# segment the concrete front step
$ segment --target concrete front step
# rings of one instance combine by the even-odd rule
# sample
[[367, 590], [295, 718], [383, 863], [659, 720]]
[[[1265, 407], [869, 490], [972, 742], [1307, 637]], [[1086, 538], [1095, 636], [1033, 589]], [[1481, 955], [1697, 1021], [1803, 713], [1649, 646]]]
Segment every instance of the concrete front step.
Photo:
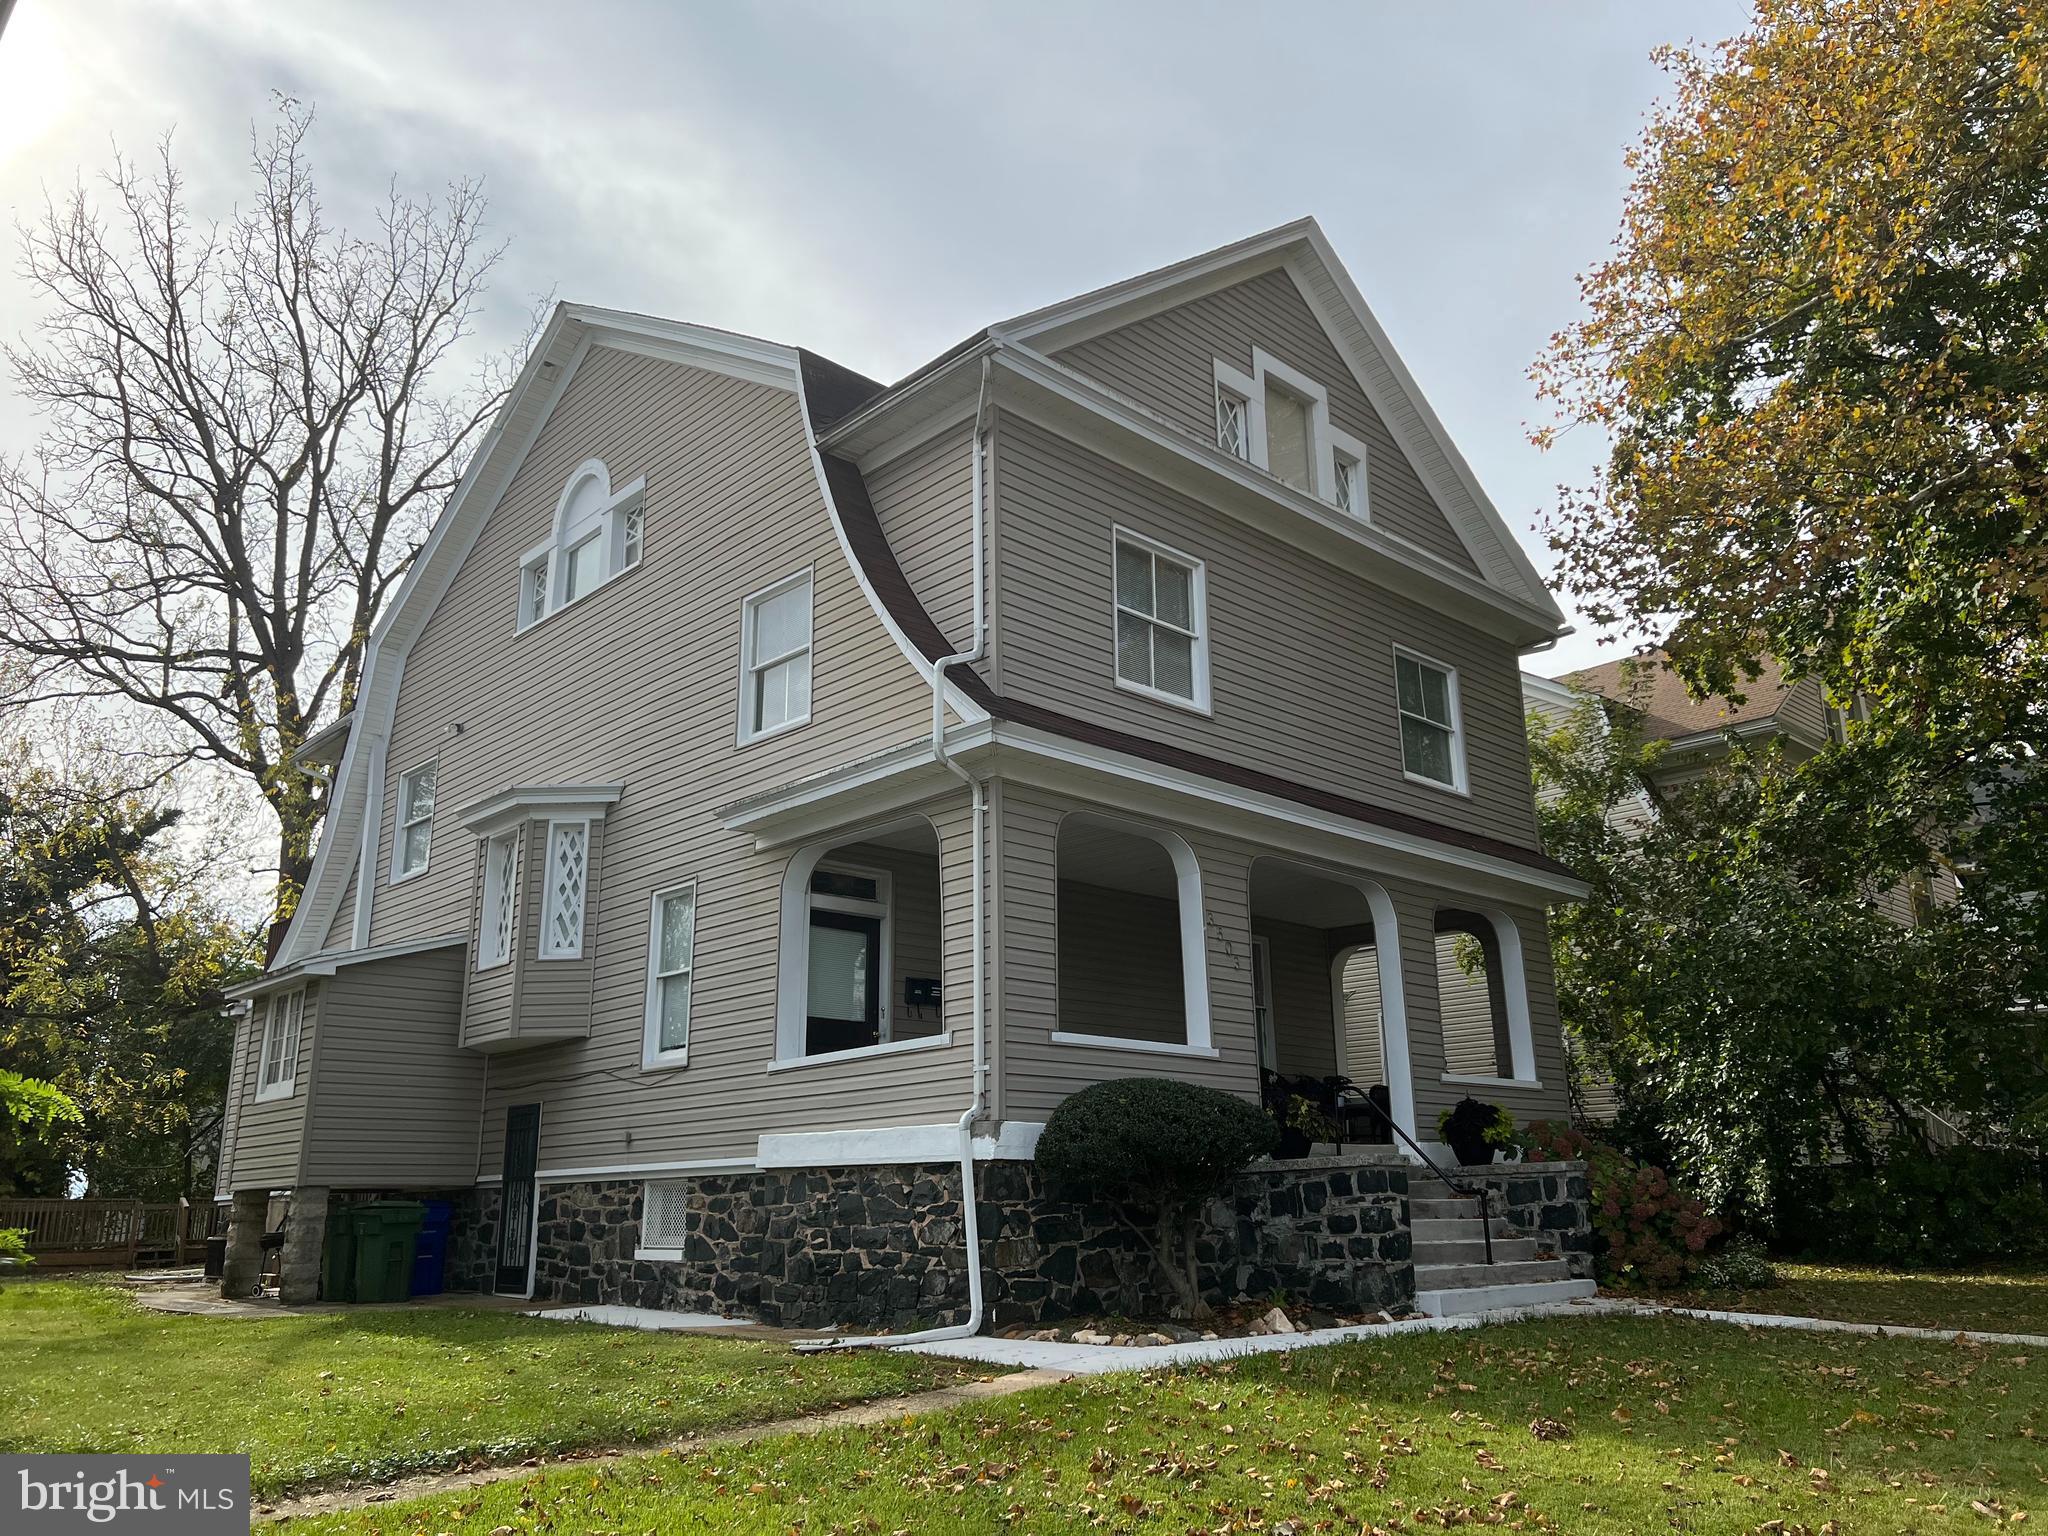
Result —
[[1410, 1197], [1410, 1220], [1435, 1219], [1477, 1219], [1481, 1213], [1479, 1203], [1476, 1198], [1454, 1198]]
[[1429, 1316], [1440, 1317], [1559, 1303], [1596, 1295], [1597, 1286], [1591, 1279], [1566, 1279], [1546, 1281], [1464, 1286], [1424, 1290], [1419, 1288], [1414, 1301], [1417, 1311]]
[[[1461, 1219], [1424, 1217], [1411, 1219], [1411, 1237], [1418, 1243], [1429, 1241], [1482, 1240], [1480, 1218], [1476, 1214]], [[1519, 1237], [1521, 1233], [1509, 1228], [1504, 1219], [1494, 1218], [1491, 1230], [1497, 1240]]]
[[1532, 1260], [1514, 1262], [1433, 1264], [1418, 1262], [1415, 1266], [1415, 1283], [1417, 1292], [1552, 1281], [1570, 1278], [1569, 1267], [1563, 1259]]
[[[1414, 1239], [1412, 1258], [1416, 1265], [1485, 1265], [1488, 1255], [1486, 1243], [1476, 1232], [1454, 1238]], [[1492, 1243], [1491, 1256], [1496, 1264], [1538, 1260], [1540, 1249], [1538, 1239], [1523, 1237], [1503, 1237], [1496, 1235]], [[1555, 1252], [1554, 1244], [1549, 1251]]]

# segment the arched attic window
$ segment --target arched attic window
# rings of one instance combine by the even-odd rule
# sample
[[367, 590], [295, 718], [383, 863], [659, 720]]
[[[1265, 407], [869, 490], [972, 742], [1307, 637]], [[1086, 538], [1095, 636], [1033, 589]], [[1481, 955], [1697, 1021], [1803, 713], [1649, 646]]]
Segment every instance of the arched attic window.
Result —
[[595, 458], [586, 461], [570, 476], [559, 499], [548, 539], [527, 552], [520, 565], [518, 627], [523, 630], [583, 597], [640, 562], [643, 540], [645, 477], [614, 491], [606, 464]]

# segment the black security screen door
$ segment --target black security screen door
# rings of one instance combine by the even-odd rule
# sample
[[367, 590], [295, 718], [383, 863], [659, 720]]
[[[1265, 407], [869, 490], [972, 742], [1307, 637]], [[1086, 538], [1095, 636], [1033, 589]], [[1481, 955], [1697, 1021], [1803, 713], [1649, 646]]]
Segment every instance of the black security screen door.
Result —
[[531, 1289], [540, 1104], [511, 1106], [507, 1115], [495, 1289], [499, 1294], [528, 1295]]
[[880, 983], [881, 919], [815, 908], [811, 915], [807, 1018], [807, 1054], [815, 1055], [877, 1044], [880, 1039]]

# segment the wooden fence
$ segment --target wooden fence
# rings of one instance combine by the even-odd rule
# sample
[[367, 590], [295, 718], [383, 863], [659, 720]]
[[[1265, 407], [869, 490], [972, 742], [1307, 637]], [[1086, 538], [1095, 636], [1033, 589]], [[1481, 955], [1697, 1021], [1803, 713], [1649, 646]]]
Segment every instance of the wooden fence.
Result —
[[40, 1267], [60, 1267], [170, 1265], [195, 1263], [204, 1258], [207, 1237], [226, 1232], [227, 1209], [210, 1202], [147, 1203], [139, 1201], [102, 1199], [0, 1199], [0, 1229], [26, 1230], [28, 1248]]

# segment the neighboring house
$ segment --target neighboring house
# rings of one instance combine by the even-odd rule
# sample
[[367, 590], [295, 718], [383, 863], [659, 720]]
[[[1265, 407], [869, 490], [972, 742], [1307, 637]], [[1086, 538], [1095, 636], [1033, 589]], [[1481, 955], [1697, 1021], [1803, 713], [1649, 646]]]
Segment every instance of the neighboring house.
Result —
[[1585, 888], [1538, 846], [1518, 658], [1564, 630], [1561, 614], [1310, 220], [993, 326], [888, 388], [805, 351], [691, 324], [563, 304], [374, 636], [355, 713], [303, 754], [333, 766], [335, 793], [308, 888], [238, 1040], [219, 1192], [244, 1208], [274, 1188], [294, 1191], [285, 1292], [308, 1296], [329, 1196], [370, 1191], [452, 1196], [462, 1278], [519, 1295], [709, 1299], [795, 1317], [874, 1315], [867, 1272], [825, 1280], [810, 1239], [789, 1252], [790, 1203], [837, 1190], [861, 1217], [855, 1246], [888, 1249], [893, 1313], [947, 1301], [977, 1214], [958, 1201], [962, 1163], [1023, 1176], [1045, 1118], [1075, 1089], [1118, 1075], [1167, 1075], [1256, 1096], [1261, 1068], [1383, 1081], [1401, 1127], [1433, 1144], [1437, 1113], [1469, 1091], [1533, 1120], [1566, 1108], [1545, 909]]
[[[1549, 679], [1524, 672], [1521, 686], [1530, 718], [1560, 726], [1589, 696], [1605, 701], [1607, 709], [1626, 708], [1643, 738], [1664, 743], [1647, 790], [1612, 808], [1609, 824], [1626, 827], [1655, 815], [1655, 797], [1714, 771], [1739, 747], [1776, 743], [1795, 762], [1814, 756], [1832, 743], [1846, 742], [1852, 723], [1864, 716], [1860, 703], [1842, 707], [1829, 700], [1819, 681], [1808, 677], [1788, 682], [1778, 664], [1766, 658], [1757, 677], [1745, 684], [1741, 701], [1722, 696], [1693, 697], [1661, 651], [1652, 650]], [[1931, 905], [1955, 900], [1956, 878], [1944, 868], [1925, 879], [1874, 892], [1872, 899], [1897, 923], [1912, 926]], [[1612, 1118], [1616, 1105], [1611, 1084], [1596, 1071], [1582, 1071], [1580, 1112], [1595, 1123]]]

